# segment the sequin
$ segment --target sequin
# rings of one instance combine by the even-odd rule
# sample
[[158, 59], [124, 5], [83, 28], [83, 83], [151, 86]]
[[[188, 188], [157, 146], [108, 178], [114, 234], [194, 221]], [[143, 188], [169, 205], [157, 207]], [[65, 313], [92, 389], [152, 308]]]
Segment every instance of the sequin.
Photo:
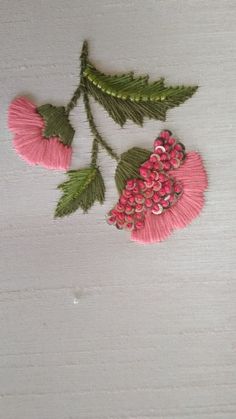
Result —
[[134, 212], [134, 208], [132, 206], [128, 205], [125, 207], [125, 214], [128, 215], [135, 213]]
[[152, 209], [151, 212], [156, 215], [158, 215], [162, 213], [163, 212], [163, 208], [162, 205], [158, 204], [155, 204]]
[[125, 221], [129, 223], [132, 223], [133, 221], [133, 215], [129, 214], [126, 214], [125, 217]]
[[135, 197], [135, 202], [138, 204], [143, 204], [145, 200], [144, 196], [141, 194], [137, 194]]
[[112, 216], [113, 217], [107, 217], [107, 223], [110, 225], [114, 225], [116, 222], [116, 217]]
[[108, 223], [116, 225], [118, 229], [124, 228], [128, 230], [137, 230], [143, 228], [147, 211], [151, 211], [153, 215], [158, 215], [171, 206], [177, 201], [182, 190], [182, 185], [168, 174], [169, 170], [180, 166], [185, 157], [184, 148], [175, 138], [171, 137], [171, 133], [165, 134], [164, 130], [164, 134], [156, 139], [154, 144], [155, 152], [151, 154], [148, 160], [143, 163], [139, 169], [139, 172], [142, 179], [129, 179], [126, 183], [125, 188], [116, 207], [109, 213]]
[[176, 169], [180, 167], [180, 160], [176, 158], [172, 158], [170, 161], [171, 164], [174, 169]]
[[163, 165], [163, 169], [166, 171], [170, 170], [171, 166], [170, 162], [169, 161], [165, 161]]
[[135, 188], [136, 184], [135, 180], [133, 178], [132, 180], [128, 180], [126, 184], [126, 189], [131, 191], [132, 190]]
[[144, 191], [144, 194], [145, 198], [152, 198], [153, 194], [154, 194], [153, 189], [148, 189], [148, 191], [147, 189], [145, 193]]
[[164, 139], [158, 137], [154, 142], [154, 149], [159, 146], [163, 146], [164, 142]]
[[174, 137], [170, 137], [167, 142], [169, 145], [174, 146], [176, 142], [176, 139]]
[[134, 224], [132, 223], [127, 223], [125, 227], [128, 231], [132, 231], [134, 228]]
[[155, 182], [152, 180], [147, 179], [149, 180], [145, 181], [145, 186], [148, 188], [152, 188], [153, 187]]
[[174, 189], [175, 193], [179, 194], [180, 193], [182, 192], [182, 188], [181, 184], [177, 183], [174, 185]]
[[116, 205], [116, 210], [119, 212], [124, 212], [125, 208], [124, 205], [123, 205], [119, 203]]
[[143, 221], [139, 221], [137, 222], [135, 227], [137, 228], [135, 229], [139, 229], [138, 230], [143, 228], [144, 226], [144, 222]]
[[153, 190], [156, 192], [160, 190], [162, 186], [162, 183], [160, 181], [156, 181], [153, 186]]
[[[137, 204], [135, 208], [135, 212], [138, 213], [142, 212], [144, 210], [144, 206], [141, 204]], [[143, 203], [145, 201], [144, 199]]]
[[157, 181], [159, 178], [159, 173], [157, 171], [153, 171], [153, 172], [155, 175], [155, 180]]
[[123, 192], [123, 196], [126, 198], [130, 198], [128, 197], [132, 196], [132, 191], [125, 190]]
[[168, 208], [169, 206], [169, 201], [167, 201], [164, 199], [163, 198], [160, 202], [160, 203], [164, 209]]
[[165, 148], [162, 146], [158, 146], [156, 147], [155, 148], [155, 152], [158, 154], [163, 154], [161, 153], [165, 152]]
[[154, 193], [153, 197], [152, 198], [152, 199], [154, 203], [158, 203], [160, 200], [161, 199], [158, 193]]
[[159, 191], [159, 195], [162, 197], [166, 195], [165, 189], [163, 188], [162, 187]]
[[167, 153], [165, 152], [160, 156], [160, 160], [163, 161], [165, 161], [169, 159], [169, 157]]
[[153, 153], [152, 155], [151, 153], [150, 160], [152, 163], [157, 163], [155, 162], [160, 161], [160, 156], [157, 154]]
[[153, 204], [153, 203], [152, 199], [148, 198], [145, 200], [145, 205], [147, 208], [151, 208]]
[[139, 170], [140, 176], [141, 176], [145, 179], [147, 179], [149, 176], [151, 172], [150, 171], [150, 170], [142, 166], [141, 166]]
[[134, 205], [135, 201], [135, 197], [133, 195], [129, 197], [128, 200], [128, 204], [130, 205]]

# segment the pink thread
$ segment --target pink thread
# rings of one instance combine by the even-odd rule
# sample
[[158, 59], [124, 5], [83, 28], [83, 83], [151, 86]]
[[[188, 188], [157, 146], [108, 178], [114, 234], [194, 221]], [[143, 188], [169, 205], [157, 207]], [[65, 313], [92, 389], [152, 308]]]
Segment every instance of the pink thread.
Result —
[[118, 202], [115, 206], [108, 214], [108, 223], [115, 226], [119, 229], [124, 229], [130, 231], [132, 240], [142, 243], [150, 243], [162, 241], [168, 237], [175, 229], [182, 228], [188, 225], [192, 220], [198, 216], [204, 204], [204, 198], [203, 193], [207, 186], [207, 176], [200, 155], [195, 152], [185, 153], [185, 147], [176, 138], [172, 137], [170, 131], [165, 130], [161, 133], [154, 143], [154, 153], [139, 168], [139, 173], [142, 179], [136, 178], [127, 180]]
[[[156, 171], [156, 162], [160, 162], [161, 156], [154, 153], [140, 166], [139, 170], [140, 176], [144, 179], [133, 178], [126, 181], [124, 188], [118, 202], [112, 210], [108, 214], [108, 223], [115, 226], [119, 229], [125, 229], [129, 231], [140, 230], [144, 227], [146, 220], [146, 214], [150, 211], [157, 216], [174, 204], [178, 200], [182, 190], [182, 186], [177, 184], [174, 178], [170, 176], [167, 172], [163, 173]], [[161, 135], [164, 133], [167, 138], [162, 137], [161, 155], [166, 155], [165, 158], [170, 160], [170, 155], [165, 151], [167, 147], [171, 147], [168, 143], [170, 132], [165, 130]], [[183, 164], [184, 152], [182, 160], [178, 160], [178, 167]], [[175, 168], [170, 162], [168, 169]], [[158, 168], [164, 169], [163, 165]], [[175, 139], [174, 144], [177, 144]], [[180, 147], [184, 150], [183, 146]]]
[[204, 198], [203, 193], [207, 187], [207, 176], [202, 161], [201, 156], [196, 152], [189, 152], [183, 165], [176, 170], [169, 171], [169, 174], [174, 177], [176, 181], [180, 181], [183, 187], [183, 191], [178, 201], [164, 212], [157, 216], [151, 213], [151, 211], [147, 211], [146, 215], [144, 228], [137, 230], [133, 230], [131, 233], [131, 239], [144, 244], [163, 241], [165, 239], [176, 229], [183, 228], [193, 221], [192, 220], [198, 216], [204, 205]]
[[64, 145], [58, 137], [52, 137], [48, 139], [43, 136], [44, 124], [43, 118], [38, 114], [36, 106], [28, 99], [24, 97], [21, 97], [14, 100], [9, 106], [8, 123], [9, 128], [15, 135], [13, 141], [14, 148], [19, 155], [30, 164], [33, 165], [37, 164], [49, 169], [56, 169], [67, 170], [70, 165], [72, 152], [72, 148]]

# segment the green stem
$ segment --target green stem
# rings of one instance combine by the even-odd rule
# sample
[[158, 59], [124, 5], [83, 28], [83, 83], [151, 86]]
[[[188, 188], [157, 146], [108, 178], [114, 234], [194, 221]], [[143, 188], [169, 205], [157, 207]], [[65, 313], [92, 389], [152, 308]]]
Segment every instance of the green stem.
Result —
[[80, 57], [80, 82], [71, 99], [67, 105], [66, 111], [69, 116], [70, 111], [75, 107], [81, 95], [83, 95], [84, 104], [91, 132], [93, 134], [94, 138], [93, 142], [92, 151], [91, 166], [96, 166], [97, 159], [98, 153], [98, 145], [100, 144], [106, 151], [111, 157], [117, 161], [119, 161], [119, 157], [101, 136], [97, 129], [91, 109], [89, 99], [86, 88], [86, 83], [85, 85], [83, 73], [87, 65], [88, 49], [88, 45], [87, 41], [84, 41]]
[[67, 105], [66, 109], [66, 113], [69, 114], [71, 111], [76, 105], [81, 95], [81, 85], [80, 83], [78, 87], [75, 91], [70, 101]]
[[85, 40], [83, 43], [83, 44], [80, 57], [81, 66], [80, 73], [80, 77], [83, 77], [83, 73], [87, 65], [88, 49], [88, 42]]
[[92, 155], [91, 160], [91, 165], [92, 167], [96, 167], [98, 152], [98, 142], [96, 138], [94, 138], [92, 146], [92, 150], [91, 155]]
[[102, 137], [98, 131], [95, 123], [93, 115], [91, 109], [87, 92], [84, 89], [83, 94], [83, 96], [84, 104], [90, 129], [95, 139], [106, 151], [110, 156], [112, 158], [116, 160], [117, 161], [119, 161], [119, 157], [117, 154]]
[[80, 81], [79, 85], [75, 91], [71, 99], [67, 105], [66, 110], [67, 114], [69, 114], [71, 110], [75, 107], [81, 95], [82, 88], [83, 84], [83, 73], [85, 69], [87, 64], [88, 50], [88, 45], [87, 41], [84, 41], [81, 52], [80, 59]]

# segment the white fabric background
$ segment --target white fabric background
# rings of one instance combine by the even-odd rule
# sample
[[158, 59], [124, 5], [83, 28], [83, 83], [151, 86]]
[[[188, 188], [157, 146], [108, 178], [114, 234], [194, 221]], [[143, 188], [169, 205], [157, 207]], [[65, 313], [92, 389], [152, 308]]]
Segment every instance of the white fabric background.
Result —
[[[236, 324], [235, 221], [236, 201], [235, 182], [236, 74], [236, 2], [232, 0], [86, 0], [0, 0], [0, 170], [1, 265], [0, 270], [0, 417], [6, 419], [167, 419], [236, 419]], [[171, 129], [182, 139], [188, 149], [201, 151], [209, 176], [209, 184], [204, 212], [189, 228], [179, 231], [164, 243], [145, 247], [130, 242], [127, 234], [106, 225], [104, 215], [117, 199], [113, 176], [116, 165], [102, 152], [99, 159], [106, 182], [106, 203], [102, 206], [97, 205], [85, 216], [79, 212], [66, 219], [53, 221], [53, 213], [59, 194], [55, 186], [65, 178], [64, 174], [27, 166], [12, 150], [11, 138], [6, 125], [6, 112], [11, 99], [20, 94], [27, 94], [39, 104], [48, 103], [63, 104], [68, 101], [78, 81], [78, 56], [84, 38], [90, 41], [90, 58], [105, 72], [135, 71], [140, 74], [149, 73], [151, 77], [165, 76], [168, 83], [200, 84], [200, 88], [196, 95], [182, 106], [169, 112], [167, 122], [147, 121], [143, 129], [129, 123], [121, 130], [97, 104], [93, 106], [99, 129], [119, 153], [134, 145], [151, 147], [156, 134], [164, 127]], [[74, 147], [73, 168], [82, 167], [89, 161], [91, 140], [82, 106], [73, 111], [73, 124], [78, 129]]]

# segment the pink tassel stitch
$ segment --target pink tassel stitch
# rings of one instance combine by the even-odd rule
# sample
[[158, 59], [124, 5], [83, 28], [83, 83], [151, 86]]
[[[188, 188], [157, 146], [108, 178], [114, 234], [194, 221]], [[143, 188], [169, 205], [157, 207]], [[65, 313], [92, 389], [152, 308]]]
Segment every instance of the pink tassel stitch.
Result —
[[163, 131], [154, 143], [154, 152], [146, 162], [140, 167], [139, 171], [141, 179], [130, 179], [127, 181], [118, 203], [110, 212], [108, 216], [108, 224], [114, 224], [119, 229], [125, 229], [131, 231], [131, 240], [145, 244], [163, 241], [176, 229], [183, 228], [192, 222], [192, 220], [198, 216], [204, 204], [204, 192], [207, 187], [207, 176], [200, 155], [195, 152], [185, 153], [183, 145], [175, 140], [169, 131]]
[[21, 97], [14, 100], [9, 107], [8, 122], [9, 129], [15, 134], [13, 141], [14, 147], [18, 154], [31, 165], [38, 165], [50, 169], [56, 169], [67, 170], [70, 165], [72, 152], [72, 148], [64, 145], [59, 138], [55, 137], [46, 138], [43, 134], [45, 124], [43, 119], [39, 114], [35, 105], [28, 99], [24, 97]]

